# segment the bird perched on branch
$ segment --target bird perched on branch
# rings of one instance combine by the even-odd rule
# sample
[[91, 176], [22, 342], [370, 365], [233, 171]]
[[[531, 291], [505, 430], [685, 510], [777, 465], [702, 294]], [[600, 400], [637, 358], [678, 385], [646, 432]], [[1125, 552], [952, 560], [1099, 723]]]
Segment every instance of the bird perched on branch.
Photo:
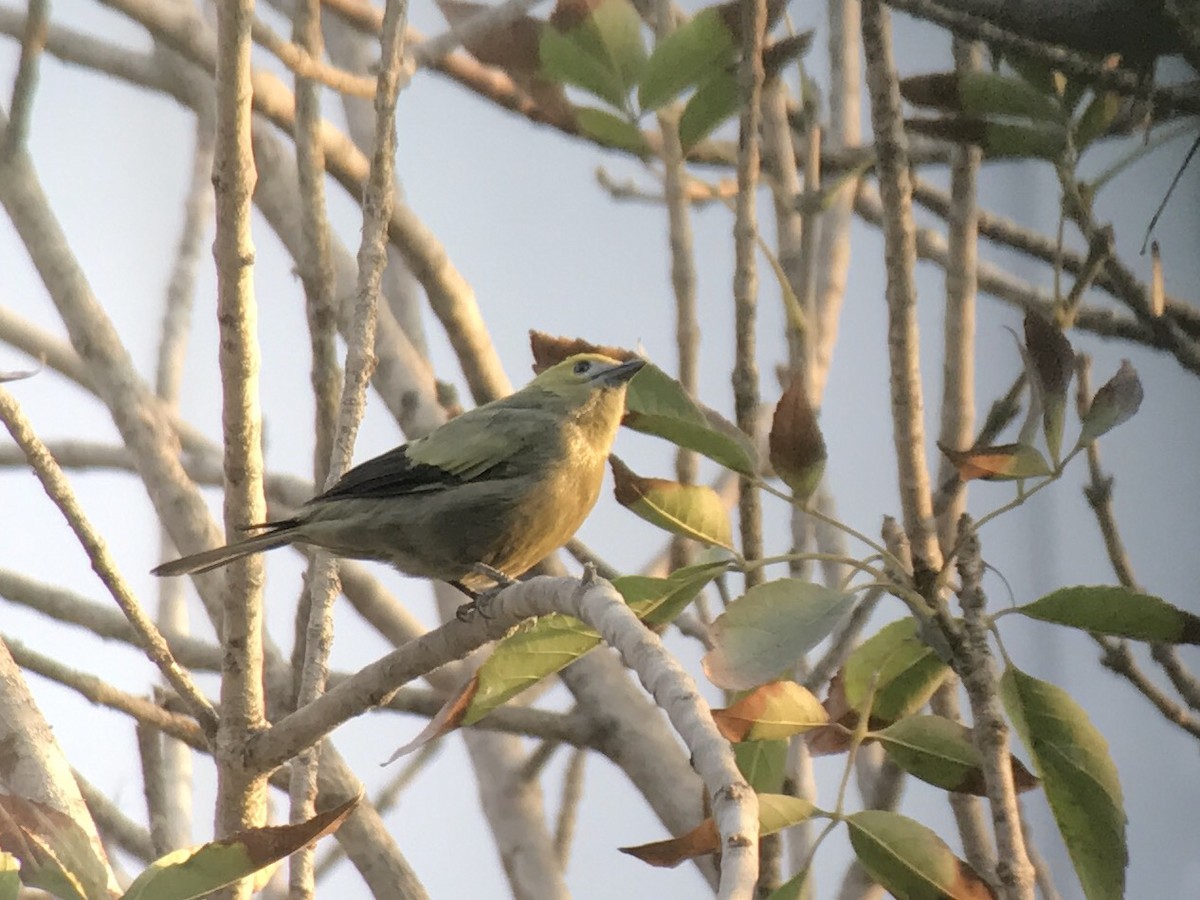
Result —
[[409, 575], [445, 580], [474, 597], [477, 589], [518, 576], [570, 539], [594, 506], [601, 488], [605, 464], [622, 418], [627, 383], [645, 364], [640, 358], [621, 362], [598, 353], [575, 354], [546, 370], [514, 394], [464, 413], [424, 436], [350, 469], [332, 488], [306, 502], [292, 518], [249, 526], [246, 530], [263, 532], [247, 539], [171, 561], [153, 569], [155, 575], [172, 576], [207, 571], [247, 555], [294, 543], [312, 544], [344, 557], [385, 561]]

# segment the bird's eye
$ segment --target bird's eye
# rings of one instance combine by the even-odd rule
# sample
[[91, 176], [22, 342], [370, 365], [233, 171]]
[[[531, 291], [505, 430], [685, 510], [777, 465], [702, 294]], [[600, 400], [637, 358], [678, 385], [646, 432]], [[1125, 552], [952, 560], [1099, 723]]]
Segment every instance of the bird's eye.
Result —
[[574, 373], [580, 375], [585, 374], [591, 370], [593, 364], [589, 361], [580, 361], [575, 364], [573, 368]]

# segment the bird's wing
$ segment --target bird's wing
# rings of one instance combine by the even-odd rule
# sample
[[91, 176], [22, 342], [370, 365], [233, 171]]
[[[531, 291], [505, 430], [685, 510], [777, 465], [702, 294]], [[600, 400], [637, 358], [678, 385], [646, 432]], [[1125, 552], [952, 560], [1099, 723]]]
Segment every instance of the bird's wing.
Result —
[[446, 488], [477, 479], [524, 451], [534, 442], [553, 439], [553, 418], [546, 414], [526, 408], [483, 407], [466, 413], [444, 424], [429, 435], [387, 452], [354, 467], [318, 499], [357, 497], [384, 498]]

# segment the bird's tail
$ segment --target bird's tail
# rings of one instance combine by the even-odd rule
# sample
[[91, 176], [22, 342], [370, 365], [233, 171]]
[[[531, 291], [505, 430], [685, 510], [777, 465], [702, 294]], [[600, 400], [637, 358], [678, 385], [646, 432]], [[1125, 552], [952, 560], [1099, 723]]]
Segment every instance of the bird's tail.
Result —
[[244, 556], [277, 548], [291, 543], [296, 537], [296, 526], [300, 523], [294, 519], [250, 527], [255, 528], [268, 527], [270, 531], [241, 541], [187, 556], [165, 563], [152, 570], [152, 574], [166, 577], [207, 572]]

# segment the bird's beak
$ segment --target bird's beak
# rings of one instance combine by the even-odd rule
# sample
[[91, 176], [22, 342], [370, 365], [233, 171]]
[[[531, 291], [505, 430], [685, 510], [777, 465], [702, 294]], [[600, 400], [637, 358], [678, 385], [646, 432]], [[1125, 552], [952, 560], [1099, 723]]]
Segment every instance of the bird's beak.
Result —
[[604, 371], [596, 375], [594, 380], [600, 381], [606, 385], [618, 385], [629, 381], [647, 363], [644, 359], [634, 358]]

